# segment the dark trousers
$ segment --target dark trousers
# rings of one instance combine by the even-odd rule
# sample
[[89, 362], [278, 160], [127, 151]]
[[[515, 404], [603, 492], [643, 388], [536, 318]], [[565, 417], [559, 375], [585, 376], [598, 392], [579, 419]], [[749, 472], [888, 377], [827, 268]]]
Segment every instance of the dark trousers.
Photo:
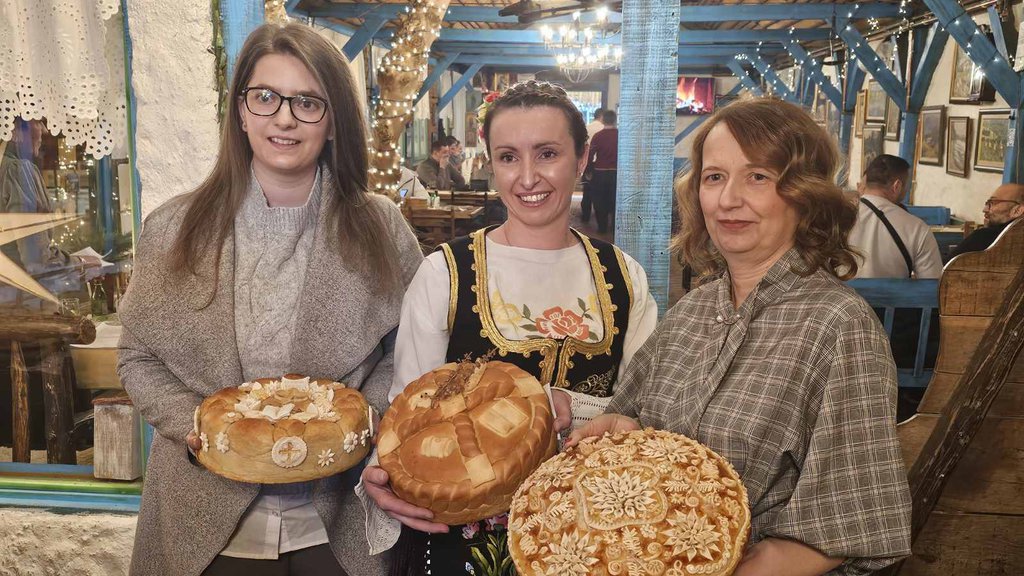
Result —
[[597, 230], [601, 233], [607, 232], [609, 220], [614, 224], [615, 201], [617, 181], [617, 170], [595, 170], [591, 186], [592, 199], [597, 222]]
[[591, 191], [592, 185], [589, 179], [582, 182], [582, 191], [583, 189], [581, 204], [581, 222], [589, 222], [591, 214], [592, 206]]
[[237, 558], [218, 555], [202, 574], [206, 576], [346, 576], [346, 572], [341, 567], [327, 543], [320, 545], [280, 554], [278, 560], [260, 560]]

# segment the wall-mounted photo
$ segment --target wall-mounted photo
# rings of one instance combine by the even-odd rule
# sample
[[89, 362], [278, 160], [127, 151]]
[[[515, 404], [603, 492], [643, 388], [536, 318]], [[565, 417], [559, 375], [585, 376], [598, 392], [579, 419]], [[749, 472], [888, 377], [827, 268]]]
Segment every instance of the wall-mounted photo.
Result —
[[877, 81], [872, 80], [868, 82], [867, 95], [867, 104], [866, 121], [882, 123], [886, 122], [886, 113], [888, 102], [888, 98], [881, 86]]
[[823, 124], [827, 122], [828, 109], [830, 105], [828, 98], [820, 88], [816, 88], [813, 112], [813, 117], [816, 122], [820, 124]]
[[859, 138], [863, 137], [863, 130], [865, 123], [866, 103], [867, 93], [864, 89], [858, 92], [855, 110], [854, 125], [855, 137]]
[[995, 96], [994, 89], [985, 77], [980, 68], [972, 62], [966, 52], [961, 49], [959, 45], [955, 45], [954, 61], [951, 79], [949, 101], [951, 103], [969, 103], [992, 102]]
[[946, 161], [946, 173], [966, 178], [968, 173], [970, 132], [970, 118], [965, 116], [950, 116], [947, 122]]
[[975, 170], [993, 172], [1002, 172], [1003, 168], [1010, 121], [1009, 116], [1011, 111], [1004, 109], [995, 110], [980, 110], [975, 145], [975, 159], [974, 166]]
[[885, 134], [884, 136], [886, 140], [895, 141], [899, 140], [902, 113], [898, 106], [893, 102], [889, 102], [887, 108], [885, 124]]
[[941, 166], [943, 162], [944, 134], [945, 120], [945, 105], [924, 107], [919, 116], [918, 147], [918, 160], [920, 164]]
[[861, 171], [863, 172], [873, 159], [882, 154], [884, 149], [884, 140], [883, 138], [884, 126], [877, 124], [865, 124], [863, 132], [861, 164]]

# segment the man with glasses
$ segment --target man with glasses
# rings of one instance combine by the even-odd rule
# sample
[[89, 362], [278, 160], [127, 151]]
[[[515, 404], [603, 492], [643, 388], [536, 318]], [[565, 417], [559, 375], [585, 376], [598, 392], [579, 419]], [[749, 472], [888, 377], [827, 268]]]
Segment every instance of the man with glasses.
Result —
[[982, 251], [988, 248], [1011, 222], [1024, 216], [1024, 185], [1009, 183], [999, 186], [990, 198], [985, 202], [983, 211], [984, 217], [984, 226], [975, 230], [950, 252], [952, 257], [967, 252]]

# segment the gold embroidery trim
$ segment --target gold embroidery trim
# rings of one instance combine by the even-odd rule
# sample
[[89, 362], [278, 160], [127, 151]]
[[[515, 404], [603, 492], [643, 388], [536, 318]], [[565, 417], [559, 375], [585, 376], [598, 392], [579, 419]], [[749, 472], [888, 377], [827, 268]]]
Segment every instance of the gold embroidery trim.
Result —
[[458, 296], [458, 271], [453, 253], [450, 246], [446, 243], [442, 243], [441, 247], [448, 267], [450, 280], [450, 292], [448, 316], [448, 327], [449, 337], [451, 337], [457, 308]]
[[[476, 295], [479, 316], [483, 329], [481, 335], [487, 338], [498, 350], [500, 356], [505, 356], [509, 351], [526, 356], [535, 352], [541, 354], [542, 358], [540, 364], [541, 374], [537, 377], [541, 384], [551, 383], [554, 370], [554, 356], [559, 346], [554, 340], [541, 338], [516, 341], [506, 339], [499, 331], [492, 316], [488, 286], [486, 259], [485, 235], [494, 225], [471, 233], [476, 270], [475, 283], [472, 288]], [[479, 290], [477, 286], [483, 286], [483, 291]]]
[[614, 247], [615, 256], [620, 268], [620, 272], [624, 280], [627, 290], [630, 309], [632, 305], [634, 297], [633, 290], [632, 280], [621, 250], [617, 247]]
[[601, 341], [594, 343], [587, 343], [568, 336], [565, 340], [559, 358], [559, 369], [554, 381], [554, 386], [569, 388], [570, 384], [566, 378], [568, 372], [574, 365], [571, 361], [571, 357], [578, 352], [592, 357], [599, 354], [610, 353], [611, 345], [615, 334], [618, 330], [614, 323], [613, 308], [609, 289], [613, 286], [606, 283], [604, 272], [596, 250], [586, 235], [572, 229], [573, 233], [580, 239], [589, 258], [602, 318], [603, 328], [603, 337]]

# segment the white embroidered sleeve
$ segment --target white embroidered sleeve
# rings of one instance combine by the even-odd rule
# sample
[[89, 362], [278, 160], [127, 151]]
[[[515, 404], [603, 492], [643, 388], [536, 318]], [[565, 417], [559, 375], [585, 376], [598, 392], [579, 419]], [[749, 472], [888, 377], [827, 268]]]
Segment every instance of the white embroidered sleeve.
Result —
[[572, 422], [570, 431], [562, 433], [564, 437], [568, 437], [568, 433], [585, 424], [595, 417], [604, 413], [606, 406], [611, 402], [611, 397], [602, 398], [568, 390], [561, 389], [571, 397], [571, 404]]
[[[360, 500], [365, 512], [365, 531], [370, 555], [376, 555], [393, 547], [399, 538], [401, 530], [400, 522], [390, 517], [366, 494], [362, 480], [354, 488], [355, 493]], [[367, 462], [368, 467], [378, 465], [377, 452], [375, 448]]]

